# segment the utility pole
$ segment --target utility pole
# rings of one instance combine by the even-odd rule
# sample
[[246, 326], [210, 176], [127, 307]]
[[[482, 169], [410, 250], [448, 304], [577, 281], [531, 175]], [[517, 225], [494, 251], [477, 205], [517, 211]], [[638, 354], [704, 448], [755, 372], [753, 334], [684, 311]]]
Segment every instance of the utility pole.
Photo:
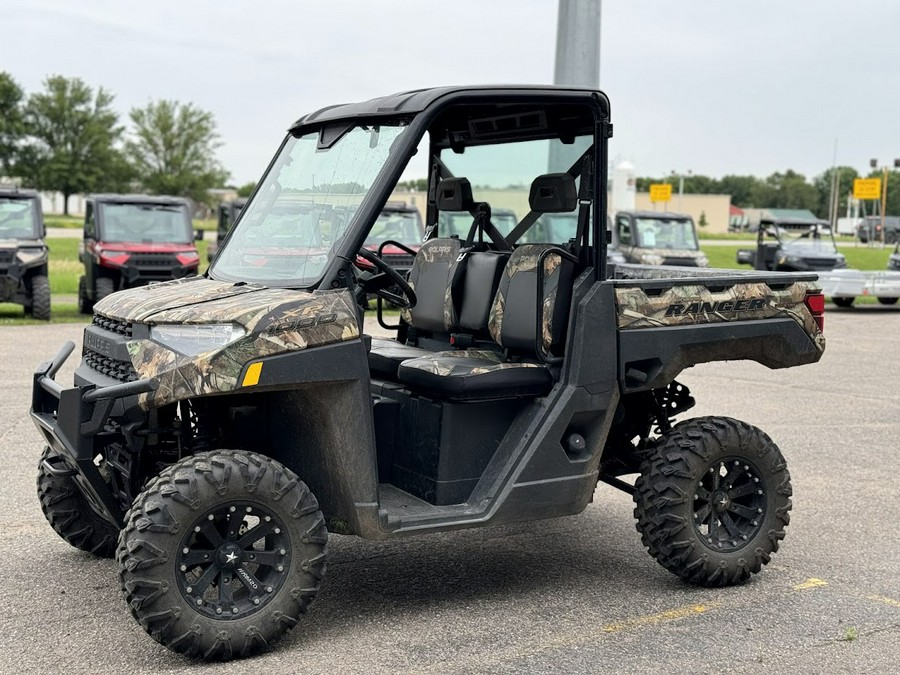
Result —
[[[601, 0], [559, 0], [557, 35], [554, 77], [553, 84], [583, 87], [595, 89], [599, 87], [600, 53]], [[554, 144], [550, 148], [549, 171], [565, 171], [581, 154], [573, 147]]]

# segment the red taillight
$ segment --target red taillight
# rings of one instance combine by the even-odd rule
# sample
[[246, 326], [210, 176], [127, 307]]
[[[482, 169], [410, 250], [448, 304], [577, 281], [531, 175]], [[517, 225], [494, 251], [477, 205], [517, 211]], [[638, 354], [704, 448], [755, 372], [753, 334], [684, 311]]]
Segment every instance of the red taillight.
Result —
[[824, 328], [825, 298], [821, 292], [807, 294], [804, 301], [807, 307], [810, 311], [819, 329], [823, 332]]
[[95, 250], [98, 253], [101, 265], [114, 266], [120, 266], [125, 264], [130, 257], [130, 253], [123, 251], [99, 249], [99, 248]]

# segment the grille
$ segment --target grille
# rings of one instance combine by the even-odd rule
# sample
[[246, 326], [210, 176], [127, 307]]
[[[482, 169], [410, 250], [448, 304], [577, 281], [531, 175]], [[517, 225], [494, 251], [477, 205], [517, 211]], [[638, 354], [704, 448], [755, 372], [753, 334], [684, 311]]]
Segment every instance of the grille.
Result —
[[10, 249], [8, 250], [0, 250], [0, 265], [6, 265], [11, 264], [15, 256], [15, 250]]
[[827, 259], [805, 259], [811, 269], [816, 270], [829, 271], [833, 269], [835, 265], [835, 260], [826, 258]]
[[93, 317], [92, 324], [105, 330], [119, 334], [128, 337], [132, 337], [132, 325], [133, 324], [112, 319], [96, 314]]
[[100, 373], [118, 380], [122, 382], [130, 382], [138, 379], [138, 376], [131, 363], [116, 360], [89, 349], [84, 352], [84, 361], [90, 368]]
[[138, 267], [164, 267], [169, 268], [179, 266], [179, 262], [175, 256], [170, 254], [154, 254], [143, 253], [141, 254], [133, 254], [128, 262]]

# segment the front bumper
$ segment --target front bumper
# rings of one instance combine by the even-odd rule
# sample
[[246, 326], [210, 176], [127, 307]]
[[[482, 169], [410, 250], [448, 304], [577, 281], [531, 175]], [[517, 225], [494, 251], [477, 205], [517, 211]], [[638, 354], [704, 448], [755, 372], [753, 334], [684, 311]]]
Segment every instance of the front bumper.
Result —
[[71, 477], [97, 513], [117, 527], [122, 527], [124, 513], [94, 460], [100, 450], [103, 432], [116, 404], [123, 399], [156, 390], [156, 380], [140, 380], [101, 387], [93, 384], [64, 388], [53, 378], [76, 346], [71, 341], [66, 343], [52, 360], [43, 363], [35, 370], [30, 414], [39, 432], [56, 457], [45, 462], [45, 469], [53, 475]]

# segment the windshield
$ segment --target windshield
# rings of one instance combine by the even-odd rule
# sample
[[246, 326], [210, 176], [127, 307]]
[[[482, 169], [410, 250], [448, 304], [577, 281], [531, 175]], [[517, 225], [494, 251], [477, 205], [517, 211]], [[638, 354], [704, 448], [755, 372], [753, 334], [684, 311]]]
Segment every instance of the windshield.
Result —
[[782, 243], [782, 247], [785, 251], [798, 250], [802, 250], [807, 253], [811, 252], [833, 254], [838, 254], [836, 246], [830, 235], [830, 231], [826, 228], [821, 228], [825, 231], [819, 232], [809, 231], [797, 235], [792, 232], [787, 232], [783, 230], [779, 233]]
[[106, 242], [177, 243], [190, 243], [192, 239], [191, 222], [187, 207], [182, 205], [100, 203], [98, 207], [101, 213], [100, 222], [102, 230], [101, 239]]
[[692, 221], [688, 219], [680, 219], [676, 220], [649, 218], [635, 218], [635, 226], [641, 248], [653, 248], [683, 250], [699, 250]]
[[391, 240], [408, 245], [416, 245], [420, 243], [423, 237], [424, 233], [421, 223], [421, 219], [417, 211], [402, 212], [398, 211], [383, 211], [378, 217], [365, 241], [365, 246], [377, 246], [386, 240]]
[[288, 139], [251, 201], [245, 207], [240, 221], [210, 270], [214, 278], [235, 281], [252, 281], [272, 286], [305, 287], [314, 284], [322, 275], [335, 247], [342, 241], [357, 210], [389, 157], [392, 144], [407, 127], [398, 126], [358, 126], [345, 133], [328, 148], [318, 148], [319, 133], [315, 132]]
[[0, 197], [0, 239], [35, 238], [39, 236], [38, 229], [38, 220], [35, 212], [34, 201], [30, 199], [4, 198]]

